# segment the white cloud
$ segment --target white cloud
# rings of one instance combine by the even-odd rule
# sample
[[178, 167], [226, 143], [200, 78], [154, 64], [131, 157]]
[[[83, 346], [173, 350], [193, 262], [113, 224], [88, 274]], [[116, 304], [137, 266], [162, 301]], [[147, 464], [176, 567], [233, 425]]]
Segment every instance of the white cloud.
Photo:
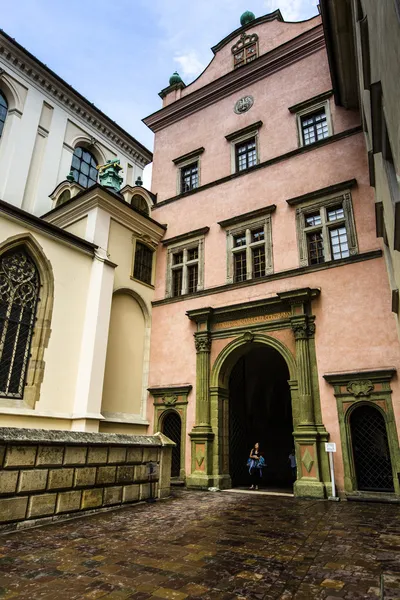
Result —
[[[267, 0], [265, 4], [268, 12], [272, 12], [278, 8], [280, 9], [283, 17], [286, 21], [297, 21], [305, 18], [309, 18], [309, 14], [311, 7], [316, 7], [318, 0]], [[318, 11], [310, 11], [315, 15]]]
[[186, 54], [174, 57], [174, 61], [180, 65], [181, 72], [180, 73], [182, 77], [190, 77], [199, 75], [204, 69], [204, 65], [199, 59], [195, 51], [191, 51]]

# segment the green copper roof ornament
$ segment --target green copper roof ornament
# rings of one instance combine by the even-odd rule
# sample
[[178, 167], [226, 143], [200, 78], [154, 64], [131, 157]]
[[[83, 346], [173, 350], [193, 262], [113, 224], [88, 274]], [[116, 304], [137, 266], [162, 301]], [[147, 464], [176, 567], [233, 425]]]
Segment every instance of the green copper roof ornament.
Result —
[[123, 179], [124, 178], [118, 174], [122, 169], [119, 158], [112, 160], [108, 160], [105, 165], [98, 166], [100, 184], [104, 187], [112, 188], [115, 191], [119, 193]]
[[255, 20], [255, 14], [250, 11], [246, 11], [241, 15], [240, 20], [241, 26], [243, 26], [247, 25], [253, 21]]
[[175, 71], [169, 80], [169, 85], [171, 86], [179, 83], [183, 83], [183, 82], [180, 76], [177, 71]]
[[66, 177], [66, 180], [70, 182], [71, 183], [75, 181], [74, 174], [73, 176], [73, 172], [72, 169]]

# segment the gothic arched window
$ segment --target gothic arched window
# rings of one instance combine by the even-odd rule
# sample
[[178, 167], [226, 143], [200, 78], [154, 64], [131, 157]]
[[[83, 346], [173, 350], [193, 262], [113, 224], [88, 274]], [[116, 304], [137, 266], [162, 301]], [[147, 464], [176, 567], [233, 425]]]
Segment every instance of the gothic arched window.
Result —
[[4, 125], [8, 110], [8, 104], [6, 99], [4, 95], [0, 91], [0, 137], [1, 137], [3, 130]]
[[24, 388], [36, 315], [40, 284], [39, 273], [33, 261], [21, 245], [0, 256], [0, 397], [23, 398]]
[[140, 195], [138, 194], [134, 194], [131, 200], [131, 206], [141, 212], [147, 215], [149, 215], [149, 208], [147, 203], [144, 198]]
[[72, 160], [71, 169], [73, 175], [76, 182], [80, 184], [82, 187], [87, 188], [95, 184], [97, 180], [98, 173], [96, 168], [97, 166], [97, 162], [93, 154], [86, 149], [79, 146], [75, 148]]

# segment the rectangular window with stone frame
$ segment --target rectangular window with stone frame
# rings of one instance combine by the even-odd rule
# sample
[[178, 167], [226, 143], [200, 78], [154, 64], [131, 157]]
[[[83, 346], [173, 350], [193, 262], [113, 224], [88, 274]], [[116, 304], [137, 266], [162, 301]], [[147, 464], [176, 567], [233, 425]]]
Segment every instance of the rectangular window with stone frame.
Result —
[[134, 279], [136, 279], [148, 285], [152, 285], [153, 263], [153, 257], [154, 251], [145, 244], [144, 244], [136, 240], [135, 248], [135, 252], [133, 274]]
[[[329, 99], [324, 101], [310, 106], [296, 112], [299, 144], [301, 146], [307, 146], [315, 143], [333, 135], [333, 129], [330, 111]], [[293, 108], [289, 109], [293, 112]]]
[[[221, 227], [226, 228], [227, 242], [227, 279], [228, 283], [242, 282], [248, 280], [260, 278], [273, 272], [272, 249], [271, 220], [270, 212], [276, 207], [266, 207], [266, 210], [256, 211], [257, 216], [251, 219], [246, 219], [246, 215], [242, 215], [244, 220], [240, 221], [240, 217], [235, 217], [224, 222], [219, 223]], [[260, 213], [264, 212], [263, 216]]]
[[297, 207], [296, 212], [297, 233], [300, 258], [300, 266], [314, 265], [347, 258], [358, 253], [355, 225], [350, 191], [342, 194], [323, 199], [317, 203], [313, 202]]
[[194, 150], [184, 155], [177, 157], [172, 162], [177, 166], [177, 194], [182, 194], [197, 189], [200, 185], [200, 159], [201, 155], [204, 151], [203, 147]]
[[188, 241], [184, 244], [175, 245], [168, 248], [166, 288], [166, 297], [177, 297], [188, 294], [192, 294], [203, 288], [204, 282], [204, 238], [198, 238], [193, 240]]

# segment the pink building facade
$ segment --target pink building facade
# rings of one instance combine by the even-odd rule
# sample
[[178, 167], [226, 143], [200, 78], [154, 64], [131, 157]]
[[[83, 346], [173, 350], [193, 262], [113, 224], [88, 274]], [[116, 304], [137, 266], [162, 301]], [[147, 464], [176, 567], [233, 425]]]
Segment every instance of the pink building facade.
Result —
[[[335, 470], [340, 495], [400, 495], [398, 430], [400, 425], [400, 394], [397, 370], [400, 354], [381, 242], [376, 236], [374, 195], [370, 185], [360, 113], [335, 106], [322, 24], [319, 16], [301, 23], [285, 23], [278, 11], [256, 19], [250, 12], [242, 15], [241, 26], [213, 48], [214, 58], [202, 74], [187, 87], [176, 74], [161, 93], [163, 108], [143, 120], [155, 133], [152, 191], [158, 196], [151, 216], [168, 227], [158, 252], [151, 338], [148, 415], [154, 429], [163, 431], [177, 442], [172, 474], [193, 488], [247, 486], [246, 460], [254, 442], [259, 441], [267, 463], [262, 485], [273, 490], [294, 487], [294, 495], [321, 498], [332, 495], [326, 441], [336, 443]], [[294, 447], [298, 473], [294, 482], [288, 457]]]

